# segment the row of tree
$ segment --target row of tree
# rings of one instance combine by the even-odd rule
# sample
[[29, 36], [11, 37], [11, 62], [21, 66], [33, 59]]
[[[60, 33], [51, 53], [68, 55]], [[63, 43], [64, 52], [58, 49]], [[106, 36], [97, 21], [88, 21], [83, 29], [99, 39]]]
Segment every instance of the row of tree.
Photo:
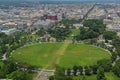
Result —
[[57, 68], [54, 76], [50, 77], [50, 80], [73, 80], [73, 76], [81, 76], [79, 75], [84, 76], [90, 76], [94, 74], [98, 75], [97, 76], [97, 80], [107, 80], [104, 73], [106, 72], [110, 72], [112, 70], [112, 66], [111, 62], [112, 64], [111, 60], [105, 59], [99, 61], [98, 60], [97, 65], [89, 66], [84, 66], [86, 67], [80, 66], [73, 66], [73, 68], [72, 69], [68, 68], [70, 69], [66, 69], [68, 70], [58, 67]]
[[51, 29], [49, 29], [48, 32], [51, 36], [52, 37], [56, 38], [56, 41], [60, 41], [59, 42], [63, 41], [70, 35], [71, 31], [69, 28], [57, 27]]
[[106, 28], [106, 25], [102, 23], [104, 22], [102, 20], [98, 20], [94, 19], [92, 20], [86, 20], [83, 22], [83, 26], [85, 27], [81, 27], [80, 30], [80, 34], [74, 37], [74, 39], [78, 41], [81, 40], [89, 39], [98, 38], [99, 35], [103, 34]]
[[16, 32], [15, 34], [11, 35], [5, 35], [4, 33], [0, 33], [0, 53], [1, 57], [4, 53], [10, 53], [11, 51], [16, 49], [28, 43], [40, 41], [38, 40], [40, 39], [36, 38], [29, 33], [21, 32]]
[[4, 78], [15, 80], [32, 80], [31, 76], [28, 74], [30, 74], [29, 71], [22, 71], [19, 65], [14, 62], [9, 60], [10, 61], [5, 61], [4, 60], [3, 65], [0, 66], [0, 79], [6, 79]]
[[[12, 35], [7, 35], [3, 33], [0, 33], [0, 55], [2, 59], [2, 55], [6, 53], [9, 55], [10, 53], [11, 52], [16, 49], [21, 47], [28, 43], [37, 42], [39, 41], [38, 36], [37, 38], [29, 33], [23, 32], [17, 32]], [[15, 80], [30, 80], [28, 76], [29, 73], [28, 72], [30, 71], [26, 72], [21, 70], [21, 68], [23, 68], [23, 66], [22, 66], [23, 64], [21, 66], [20, 64], [18, 65], [12, 60], [11, 60], [12, 58], [9, 59], [5, 61], [1, 61], [0, 62], [4, 63], [2, 64], [4, 65], [0, 65], [0, 79], [3, 78], [7, 78]]]

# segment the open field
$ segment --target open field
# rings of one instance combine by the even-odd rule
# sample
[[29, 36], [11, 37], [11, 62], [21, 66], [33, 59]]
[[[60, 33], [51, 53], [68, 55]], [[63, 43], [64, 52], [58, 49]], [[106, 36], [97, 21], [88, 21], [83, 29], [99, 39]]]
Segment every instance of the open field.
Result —
[[73, 35], [77, 35], [80, 34], [80, 30], [78, 29], [72, 29], [72, 33]]
[[12, 58], [18, 62], [23, 63], [24, 63], [34, 66], [38, 67], [42, 67], [50, 69], [53, 69], [54, 68], [56, 64], [62, 67], [66, 68], [70, 68], [74, 66], [75, 65], [80, 65], [84, 66], [87, 65], [91, 65], [96, 64], [97, 61], [104, 58], [109, 59], [110, 57], [109, 53], [100, 48], [88, 45], [83, 44], [79, 44], [63, 43], [43, 43], [39, 44], [30, 46], [28, 46], [18, 49], [12, 54]]
[[[96, 75], [93, 75], [89, 76], [84, 76], [86, 77], [81, 76], [77, 77], [79, 76], [74, 77], [74, 80], [83, 80], [85, 77], [85, 80], [97, 80], [97, 76]], [[107, 80], [120, 80], [120, 78], [119, 78], [111, 72], [107, 73], [105, 73], [105, 77], [106, 75]]]
[[97, 47], [92, 46], [83, 44], [70, 44], [65, 52], [65, 53], [64, 57], [63, 55], [60, 63], [60, 66], [68, 67], [72, 67], [74, 65], [82, 65], [83, 66], [96, 64], [97, 61], [105, 58], [108, 59], [110, 58], [110, 54], [109, 56], [108, 52], [104, 51], [104, 50]]
[[80, 34], [80, 30], [78, 29], [73, 29], [72, 28], [71, 33], [67, 39], [68, 40], [72, 40], [73, 38], [73, 34], [75, 36], [79, 34]]

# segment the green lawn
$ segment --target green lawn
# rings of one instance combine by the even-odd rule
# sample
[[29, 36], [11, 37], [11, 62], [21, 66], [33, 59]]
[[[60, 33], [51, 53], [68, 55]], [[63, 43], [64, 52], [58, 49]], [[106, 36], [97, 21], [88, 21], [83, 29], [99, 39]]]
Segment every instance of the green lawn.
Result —
[[111, 72], [109, 73], [105, 73], [105, 75], [107, 79], [108, 80], [120, 80], [120, 78], [119, 78]]
[[22, 48], [18, 49], [13, 53], [12, 57], [17, 61], [22, 63], [26, 63], [37, 67], [47, 66], [45, 65], [48, 64], [50, 60], [54, 57], [54, 53], [59, 49], [62, 44], [60, 43], [54, 43], [56, 44], [48, 43], [44, 43], [40, 44], [31, 46], [29, 46]]
[[64, 57], [63, 55], [60, 63], [61, 66], [68, 67], [72, 67], [74, 65], [80, 65], [84, 66], [87, 65], [91, 65], [96, 64], [97, 61], [103, 59], [104, 58], [109, 59], [110, 58], [110, 54], [109, 56], [108, 52], [104, 51], [104, 50], [97, 47], [92, 46], [83, 44], [70, 44], [65, 52], [65, 53]]
[[53, 68], [54, 64], [57, 64], [62, 67], [67, 68], [69, 67], [70, 68], [74, 66], [75, 65], [80, 65], [84, 66], [87, 65], [91, 65], [96, 64], [97, 60], [103, 59], [104, 58], [109, 59], [110, 57], [109, 53], [105, 51], [104, 50], [97, 47], [92, 46], [83, 44], [79, 44], [63, 43], [44, 43], [40, 44], [31, 46], [24, 47], [16, 50], [12, 55], [12, 58], [16, 60], [18, 62], [22, 63], [26, 63], [34, 66], [41, 67]]
[[80, 30], [78, 29], [73, 29], [70, 31], [72, 31], [70, 35], [67, 39], [68, 40], [72, 40], [73, 39], [72, 35], [76, 36], [76, 35], [80, 34]]
[[80, 30], [78, 29], [72, 29], [72, 33], [73, 35], [77, 35], [80, 34]]
[[[73, 77], [74, 80], [97, 80], [97, 79], [96, 75], [90, 75], [92, 76], [88, 76], [82, 77], [84, 76], [79, 76]], [[119, 78], [111, 72], [107, 73], [105, 73], [105, 75], [107, 79], [108, 80], [120, 80], [120, 78]], [[85, 79], [83, 79], [83, 78], [84, 78]]]

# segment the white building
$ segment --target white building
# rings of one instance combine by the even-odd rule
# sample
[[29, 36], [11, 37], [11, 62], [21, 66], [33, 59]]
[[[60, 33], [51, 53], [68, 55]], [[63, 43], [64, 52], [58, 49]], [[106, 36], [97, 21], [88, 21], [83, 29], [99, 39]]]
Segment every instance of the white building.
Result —
[[120, 32], [120, 24], [110, 24], [106, 26], [107, 30], [111, 31], [115, 31]]
[[46, 29], [52, 27], [54, 24], [55, 23], [49, 20], [40, 20], [36, 22], [36, 24], [35, 22], [33, 26], [37, 28], [37, 29], [44, 28]]
[[83, 27], [83, 24], [73, 24], [73, 25], [76, 29], [80, 29], [78, 28]]
[[17, 31], [17, 29], [15, 28], [10, 28], [2, 26], [0, 26], [0, 32], [2, 32], [6, 34], [7, 35], [13, 34], [13, 33]]

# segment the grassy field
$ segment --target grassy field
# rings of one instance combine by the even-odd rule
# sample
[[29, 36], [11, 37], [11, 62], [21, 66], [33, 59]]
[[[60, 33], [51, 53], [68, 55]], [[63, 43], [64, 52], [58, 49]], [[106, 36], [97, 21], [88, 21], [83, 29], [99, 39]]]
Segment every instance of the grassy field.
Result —
[[87, 65], [91, 65], [96, 64], [97, 61], [104, 58], [109, 59], [110, 57], [111, 56], [107, 52], [102, 49], [92, 46], [83, 44], [79, 44], [63, 43], [44, 43], [40, 44], [31, 46], [24, 47], [16, 50], [12, 55], [12, 58], [17, 61], [17, 62], [31, 64], [29, 65], [40, 67], [45, 67], [49, 69], [53, 69], [56, 64], [62, 67], [67, 68], [69, 67], [70, 68], [74, 66], [75, 65], [80, 65], [84, 66]]
[[83, 66], [96, 64], [97, 61], [103, 59], [104, 58], [109, 59], [110, 57], [110, 55], [108, 54], [109, 53], [97, 47], [92, 46], [83, 44], [70, 44], [65, 52], [65, 53], [64, 57], [63, 55], [60, 63], [61, 66], [68, 67], [72, 67], [74, 65], [79, 64], [77, 65], [82, 65]]
[[[92, 75], [90, 76], [86, 76], [82, 77], [84, 76], [78, 76], [80, 77], [76, 76], [78, 77], [74, 77], [74, 80], [84, 80], [82, 79], [87, 80], [97, 80], [97, 79], [96, 75]], [[111, 72], [107, 73], [105, 73], [105, 75], [107, 79], [108, 80], [120, 80], [120, 78], [119, 78]]]
[[75, 36], [79, 34], [80, 34], [80, 30], [78, 29], [72, 29], [71, 32], [70, 36], [66, 39], [68, 40], [72, 40], [73, 38], [73, 34]]
[[26, 63], [31, 65], [39, 67], [46, 66], [47, 63], [48, 65], [49, 61], [51, 61], [54, 56], [54, 53], [60, 48], [62, 44], [60, 43], [53, 44], [51, 43], [44, 43], [40, 44], [31, 46], [29, 46], [22, 48], [18, 49], [13, 53], [12, 57], [17, 61], [22, 63]]
[[72, 33], [73, 35], [77, 35], [80, 34], [80, 30], [78, 29], [72, 29]]

